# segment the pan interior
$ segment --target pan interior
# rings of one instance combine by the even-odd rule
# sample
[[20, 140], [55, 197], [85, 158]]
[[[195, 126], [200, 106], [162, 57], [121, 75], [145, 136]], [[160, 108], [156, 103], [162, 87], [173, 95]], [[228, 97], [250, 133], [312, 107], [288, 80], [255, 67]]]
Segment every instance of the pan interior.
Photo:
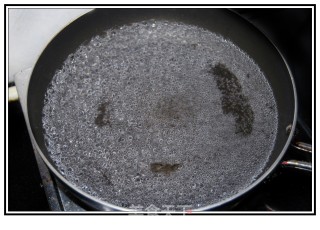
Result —
[[149, 20], [108, 30], [104, 35], [93, 37], [90, 42], [81, 46], [65, 60], [63, 67], [56, 72], [45, 96], [42, 121], [45, 132], [45, 140], [49, 155], [60, 172], [77, 187], [102, 200], [123, 207], [138, 209], [154, 208], [179, 210], [186, 208], [198, 208], [225, 200], [252, 184], [262, 171], [271, 155], [277, 133], [278, 119], [276, 103], [270, 86], [263, 73], [255, 62], [237, 46], [217, 34], [198, 27], [175, 22], [156, 20]]

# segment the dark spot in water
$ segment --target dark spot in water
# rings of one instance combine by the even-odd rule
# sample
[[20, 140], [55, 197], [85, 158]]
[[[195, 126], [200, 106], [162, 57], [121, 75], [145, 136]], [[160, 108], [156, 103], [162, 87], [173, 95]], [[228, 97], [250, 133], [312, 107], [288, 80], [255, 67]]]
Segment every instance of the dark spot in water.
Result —
[[250, 78], [251, 77], [249, 73], [245, 76], [248, 78]]
[[251, 134], [254, 120], [254, 113], [247, 97], [243, 94], [241, 85], [239, 81], [235, 75], [222, 64], [220, 63], [214, 66], [211, 66], [210, 72], [214, 77], [216, 81], [218, 89], [219, 89], [222, 95], [221, 97], [222, 109], [224, 114], [232, 114], [235, 119], [235, 123], [236, 133], [241, 133], [245, 135]]
[[137, 173], [135, 177], [132, 179], [136, 182], [141, 182], [142, 181], [142, 177], [140, 173]]
[[194, 50], [195, 49], [198, 47], [198, 44], [194, 43], [192, 43], [191, 46]]
[[104, 177], [105, 184], [109, 185], [113, 185], [113, 184], [109, 176], [105, 171], [103, 174], [102, 172], [103, 179]]
[[109, 102], [105, 102], [101, 104], [100, 104], [98, 108], [98, 114], [96, 118], [95, 119], [95, 123], [98, 127], [102, 127], [107, 125], [111, 126], [110, 119], [110, 112], [108, 106], [109, 106]]
[[161, 163], [157, 162], [159, 163], [151, 163], [150, 166], [151, 171], [155, 173], [163, 173], [167, 175], [171, 173], [172, 172], [176, 171], [180, 166], [180, 164], [169, 164]]
[[167, 122], [169, 126], [170, 127], [177, 127], [180, 123], [180, 125], [184, 123], [189, 119], [194, 117], [194, 110], [189, 99], [181, 95], [172, 95], [174, 96], [170, 96], [160, 99], [162, 100], [159, 100], [156, 106], [155, 112], [155, 116], [158, 120]]
[[129, 203], [125, 202], [121, 202], [121, 205], [119, 206], [126, 208], [128, 208], [132, 205]]

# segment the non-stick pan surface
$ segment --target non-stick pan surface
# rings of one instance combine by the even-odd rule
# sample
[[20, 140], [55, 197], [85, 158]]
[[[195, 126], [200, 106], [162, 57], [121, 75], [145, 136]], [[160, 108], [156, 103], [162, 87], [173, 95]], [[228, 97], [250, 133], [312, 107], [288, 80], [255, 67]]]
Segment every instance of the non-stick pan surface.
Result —
[[214, 208], [223, 204], [239, 196], [249, 190], [263, 180], [272, 170], [277, 164], [283, 155], [291, 139], [292, 134], [288, 135], [285, 128], [290, 124], [295, 125], [297, 105], [294, 84], [288, 68], [280, 53], [267, 38], [252, 25], [237, 15], [228, 10], [214, 9], [102, 9], [96, 10], [83, 16], [68, 26], [54, 38], [41, 55], [33, 71], [32, 77], [29, 84], [28, 95], [28, 115], [32, 133], [41, 152], [43, 158], [51, 170], [83, 200], [92, 207], [96, 209], [104, 209], [108, 207], [117, 209], [117, 207], [93, 198], [82, 192], [69, 183], [56, 169], [48, 154], [44, 139], [44, 134], [42, 126], [42, 112], [45, 94], [55, 72], [62, 67], [63, 61], [81, 45], [89, 41], [93, 37], [103, 33], [106, 29], [150, 19], [173, 21], [179, 22], [204, 28], [215, 33], [220, 34], [234, 43], [250, 56], [257, 64], [261, 69], [266, 77], [273, 91], [274, 96], [276, 100], [278, 112], [278, 131], [274, 148], [268, 161], [264, 169], [257, 180], [251, 185], [234, 196], [222, 202], [216, 203], [202, 209]]

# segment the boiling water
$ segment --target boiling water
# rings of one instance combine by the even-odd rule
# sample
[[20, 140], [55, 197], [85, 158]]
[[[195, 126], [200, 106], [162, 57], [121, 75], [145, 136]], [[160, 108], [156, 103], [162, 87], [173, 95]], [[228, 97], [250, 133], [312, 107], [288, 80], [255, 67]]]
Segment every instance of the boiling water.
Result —
[[51, 158], [65, 178], [84, 191], [101, 200], [126, 208], [145, 210], [177, 210], [202, 207], [222, 201], [234, 195], [251, 184], [262, 171], [272, 151], [277, 131], [277, 110], [272, 91], [264, 75], [252, 59], [231, 42], [218, 35], [198, 27], [177, 23], [151, 20], [106, 31], [105, 35], [95, 37], [87, 44], [81, 46], [65, 60], [62, 68], [56, 72], [46, 94], [43, 110], [43, 125], [46, 143]]

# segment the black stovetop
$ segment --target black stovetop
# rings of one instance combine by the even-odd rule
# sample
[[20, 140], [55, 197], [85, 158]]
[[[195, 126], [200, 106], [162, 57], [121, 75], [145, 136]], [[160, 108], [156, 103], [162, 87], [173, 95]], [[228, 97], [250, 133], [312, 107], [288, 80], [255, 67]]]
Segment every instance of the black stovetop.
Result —
[[[297, 139], [311, 143], [312, 116], [312, 27], [312, 16], [311, 9], [234, 9], [240, 14], [258, 27], [270, 38], [283, 54], [289, 65], [295, 79], [298, 94], [299, 114]], [[61, 189], [60, 193], [55, 180], [51, 181], [39, 174], [39, 169], [26, 127], [19, 102], [9, 103], [8, 110], [8, 128], [9, 132], [8, 139], [8, 211], [29, 211], [70, 210], [79, 208], [70, 204], [67, 191]], [[269, 178], [232, 206], [232, 210], [237, 211], [312, 211], [312, 178], [310, 172], [282, 167], [280, 165]], [[284, 160], [293, 159], [307, 161], [311, 161], [311, 154], [302, 153], [291, 147], [285, 155]], [[52, 193], [56, 192], [56, 198], [51, 194], [48, 201], [44, 187], [48, 193], [48, 182]]]

